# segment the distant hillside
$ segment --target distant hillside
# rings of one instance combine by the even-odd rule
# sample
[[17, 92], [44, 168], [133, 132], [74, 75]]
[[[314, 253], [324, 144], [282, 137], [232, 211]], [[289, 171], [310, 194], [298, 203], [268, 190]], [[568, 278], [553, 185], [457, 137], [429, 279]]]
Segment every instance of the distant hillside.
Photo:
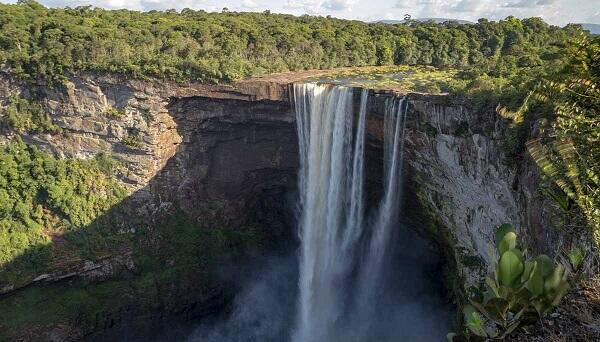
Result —
[[584, 23], [580, 23], [583, 29], [588, 30], [591, 34], [595, 34], [596, 35], [600, 34], [600, 24]]
[[[461, 24], [473, 24], [474, 22], [449, 18], [420, 18], [416, 19], [412, 19], [421, 22], [425, 22], [432, 21], [439, 24], [446, 22], [455, 22]], [[579, 23], [583, 29], [589, 31], [591, 34], [598, 35], [600, 34], [600, 24], [586, 23]], [[374, 23], [397, 24], [401, 24], [407, 22], [404, 20], [379, 20]]]
[[[466, 24], [473, 23], [473, 22], [465, 20], [461, 20], [449, 18], [420, 18], [416, 19], [412, 19], [421, 22], [425, 22], [432, 21], [436, 23], [442, 23], [450, 21], [452, 22], [456, 22], [460, 24]], [[405, 23], [405, 20], [380, 20], [375, 22], [390, 24], [398, 24]]]

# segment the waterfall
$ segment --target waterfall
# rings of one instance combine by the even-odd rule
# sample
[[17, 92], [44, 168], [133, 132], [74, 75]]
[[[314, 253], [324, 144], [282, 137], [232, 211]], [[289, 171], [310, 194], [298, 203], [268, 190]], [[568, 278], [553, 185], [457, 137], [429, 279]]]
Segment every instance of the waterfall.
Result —
[[[296, 327], [293, 336], [294, 342], [310, 342], [364, 340], [369, 321], [377, 307], [377, 295], [384, 278], [394, 226], [398, 223], [406, 106], [404, 99], [393, 101], [386, 110], [384, 121], [384, 155], [383, 196], [370, 224], [367, 219], [364, 190], [366, 124], [368, 91], [362, 91], [358, 116], [353, 113], [353, 88], [310, 84], [294, 84], [294, 95], [297, 120], [300, 155], [299, 181], [301, 214], [299, 221], [300, 254], [299, 297]], [[354, 325], [357, 321], [361, 321], [361, 330]]]
[[407, 105], [404, 98], [396, 102], [389, 104], [384, 117], [383, 196], [375, 214], [375, 222], [366, 228], [370, 230], [370, 239], [360, 267], [356, 294], [354, 294], [356, 303], [355, 309], [352, 313], [353, 325], [361, 328], [356, 334], [359, 341], [365, 339], [371, 322], [369, 318], [375, 316], [377, 307], [382, 304], [379, 296], [384, 290], [383, 286], [386, 282], [386, 268], [389, 261], [390, 243], [393, 239], [394, 227], [398, 225], [401, 194], [401, 173], [403, 165], [404, 135]]

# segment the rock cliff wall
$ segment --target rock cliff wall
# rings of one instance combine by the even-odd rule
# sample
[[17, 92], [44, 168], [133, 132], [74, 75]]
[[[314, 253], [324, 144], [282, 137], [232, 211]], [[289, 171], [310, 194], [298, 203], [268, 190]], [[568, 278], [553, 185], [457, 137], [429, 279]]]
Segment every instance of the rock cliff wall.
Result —
[[[100, 251], [101, 258], [59, 260], [46, 268], [15, 275], [9, 283], [0, 282], [0, 312], [14, 312], [18, 305], [30, 318], [0, 323], [0, 339], [47, 340], [72, 340], [138, 317], [153, 318], [176, 314], [190, 317], [214, 311], [227, 297], [226, 290], [217, 278], [213, 255], [234, 254], [239, 250], [255, 249], [252, 244], [264, 246], [289, 231], [291, 211], [283, 197], [296, 187], [297, 152], [296, 131], [286, 86], [260, 81], [229, 86], [185, 85], [166, 82], [131, 80], [121, 76], [86, 74], [70, 77], [61, 84], [51, 86], [21, 81], [3, 73], [0, 78], [0, 103], [6, 104], [9, 97], [16, 96], [40, 103], [62, 130], [56, 134], [21, 134], [22, 140], [58, 157], [92, 158], [100, 153], [110, 155], [123, 166], [116, 175], [129, 192], [129, 197], [98, 220], [113, 226], [106, 229], [118, 243]], [[0, 138], [0, 144], [9, 142], [17, 133], [5, 129]], [[84, 303], [70, 302], [73, 295], [81, 296]], [[53, 291], [47, 306], [39, 301]], [[113, 288], [113, 292], [95, 293], [102, 288]], [[61, 310], [57, 315], [43, 313], [54, 309]], [[0, 272], [10, 272], [11, 264], [1, 268]], [[82, 304], [90, 307], [81, 310], [73, 308]], [[14, 324], [10, 329], [2, 324]], [[7, 114], [3, 107], [0, 116]]]
[[507, 160], [503, 151], [505, 123], [494, 112], [477, 113], [460, 104], [450, 104], [418, 99], [411, 102], [408, 127], [409, 131], [407, 144], [409, 185], [427, 214], [436, 224], [429, 223], [430, 227], [442, 233], [454, 255], [460, 280], [466, 286], [477, 284], [491, 269], [495, 256], [494, 239], [496, 228], [503, 223], [513, 224], [533, 253], [550, 252], [556, 242], [550, 238], [552, 230], [546, 211], [548, 206], [537, 192], [539, 175], [533, 162], [527, 158], [518, 162]]
[[155, 205], [167, 206], [177, 204], [197, 217], [202, 209], [223, 211], [223, 217], [240, 217], [246, 206], [264, 187], [281, 185], [289, 188], [295, 186], [295, 172], [297, 165], [295, 121], [288, 98], [287, 87], [267, 82], [243, 82], [233, 86], [183, 85], [167, 82], [130, 80], [121, 76], [88, 74], [70, 78], [62, 84], [51, 87], [17, 81], [7, 74], [0, 78], [0, 102], [11, 96], [20, 96], [41, 102], [50, 114], [55, 124], [62, 128], [61, 134], [23, 134], [23, 140], [59, 157], [91, 158], [100, 153], [109, 154], [126, 167], [118, 176], [131, 193], [151, 210], [156, 210]]
[[496, 228], [503, 223], [514, 224], [531, 252], [552, 254], [561, 243], [559, 233], [552, 228], [548, 204], [537, 190], [540, 177], [536, 165], [527, 157], [517, 162], [506, 159], [503, 148], [506, 123], [494, 111], [479, 113], [469, 108], [468, 101], [458, 101], [444, 95], [404, 94], [376, 91], [370, 95], [368, 129], [372, 150], [375, 154], [381, 143], [383, 115], [387, 101], [392, 97], [406, 97], [408, 104], [405, 151], [405, 177], [404, 216], [421, 223], [422, 233], [436, 240], [441, 251], [449, 259], [459, 291], [477, 283], [492, 270], [494, 251], [494, 236]]

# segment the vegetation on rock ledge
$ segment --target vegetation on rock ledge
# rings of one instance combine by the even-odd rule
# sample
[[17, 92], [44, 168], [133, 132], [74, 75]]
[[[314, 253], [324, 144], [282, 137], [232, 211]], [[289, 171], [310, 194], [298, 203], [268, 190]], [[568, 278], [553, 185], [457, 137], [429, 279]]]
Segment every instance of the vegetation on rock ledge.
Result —
[[4, 109], [4, 114], [0, 118], [0, 126], [11, 130], [18, 133], [30, 132], [39, 133], [59, 133], [62, 129], [54, 124], [50, 115], [46, 112], [41, 104], [35, 101], [29, 100], [16, 96], [11, 96], [7, 98], [6, 105]]
[[[46, 153], [39, 151], [36, 147], [27, 145], [19, 139], [0, 150], [0, 271], [0, 282], [17, 281], [41, 268], [47, 267], [54, 257], [68, 257], [64, 255], [53, 255], [53, 249], [43, 247], [51, 244], [52, 240], [61, 241], [67, 232], [73, 232], [88, 226], [100, 215], [122, 200], [127, 193], [114, 177], [117, 166], [115, 162], [104, 154], [90, 160], [70, 159], [59, 160]], [[109, 243], [103, 239], [94, 239], [95, 234], [90, 233], [83, 237], [74, 235], [70, 237], [77, 240], [78, 249], [67, 253], [81, 256], [94, 249], [91, 245], [99, 243], [104, 246]], [[19, 270], [18, 274], [8, 271], [7, 266], [14, 270]], [[25, 254], [28, 253], [26, 257], [17, 258]], [[19, 279], [5, 279], [15, 277]]]
[[496, 243], [497, 259], [495, 263], [495, 271], [493, 277], [486, 277], [481, 289], [472, 289], [471, 304], [466, 304], [463, 310], [466, 329], [462, 334], [448, 334], [449, 341], [477, 341], [487, 338], [502, 339], [508, 336], [524, 322], [546, 314], [554, 307], [558, 305], [569, 288], [569, 284], [566, 279], [565, 267], [559, 263], [556, 267], [547, 255], [541, 255], [525, 259], [527, 252], [518, 248], [516, 232], [511, 225], [505, 224], [496, 229]]

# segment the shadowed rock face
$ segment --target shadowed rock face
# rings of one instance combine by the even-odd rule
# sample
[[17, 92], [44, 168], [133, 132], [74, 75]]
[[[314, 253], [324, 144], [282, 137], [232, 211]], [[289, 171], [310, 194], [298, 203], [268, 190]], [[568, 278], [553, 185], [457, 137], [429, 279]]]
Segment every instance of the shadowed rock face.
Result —
[[[157, 206], [177, 205], [196, 217], [205, 209], [228, 220], [239, 221], [263, 189], [280, 186], [289, 189], [295, 187], [295, 175], [298, 162], [295, 126], [286, 87], [282, 85], [275, 86], [267, 82], [244, 83], [234, 86], [180, 85], [171, 83], [143, 82], [116, 76], [82, 75], [55, 87], [21, 83], [4, 74], [0, 81], [0, 101], [14, 93], [41, 101], [51, 114], [55, 123], [63, 129], [63, 133], [55, 135], [41, 134], [23, 136], [24, 140], [60, 157], [90, 158], [102, 152], [107, 153], [122, 163], [127, 169], [118, 176], [141, 204], [155, 211]], [[124, 139], [133, 136], [139, 140], [138, 146], [129, 146]], [[109, 114], [111, 110], [120, 112], [118, 118]]]
[[187, 212], [200, 219], [210, 220], [220, 216], [228, 224], [242, 224], [245, 213], [252, 209], [260, 194], [267, 189], [280, 188], [283, 193], [296, 187], [295, 175], [298, 163], [297, 138], [292, 111], [287, 103], [267, 100], [252, 102], [237, 100], [223, 100], [198, 97], [173, 99], [167, 108], [178, 124], [183, 141], [176, 156], [170, 160], [161, 172], [165, 176], [152, 191], [157, 194], [164, 194], [165, 198], [177, 203]]
[[[100, 260], [65, 260], [15, 284], [1, 284], [0, 310], [11, 311], [12, 299], [28, 293], [34, 287], [70, 288], [82, 281], [94, 283], [136, 276], [148, 266], [141, 265], [138, 250], [142, 248], [155, 252], [159, 268], [168, 270], [178, 266], [173, 255], [181, 247], [187, 248], [192, 259], [202, 264], [202, 257], [195, 256], [195, 249], [211, 249], [199, 241], [172, 241], [179, 232], [171, 233], [171, 216], [185, 215], [190, 224], [211, 234], [212, 229], [259, 229], [266, 238], [276, 240], [283, 234], [291, 234], [291, 211], [283, 196], [296, 188], [297, 150], [297, 136], [286, 87], [272, 88], [268, 85], [244, 84], [238, 88], [195, 85], [188, 87], [170, 83], [144, 82], [111, 76], [87, 75], [72, 78], [63, 85], [51, 87], [41, 84], [27, 84], [4, 75], [0, 79], [0, 100], [16, 95], [39, 101], [51, 114], [55, 123], [63, 129], [61, 134], [51, 135], [45, 134], [23, 135], [25, 141], [59, 157], [91, 158], [100, 153], [106, 153], [122, 163], [123, 167], [118, 176], [129, 192], [129, 197], [108, 213], [121, 219], [106, 223], [115, 226], [112, 231], [134, 241], [112, 250]], [[146, 319], [181, 314], [188, 318], [213, 312], [223, 306], [228, 289], [214, 277], [219, 270], [191, 270], [185, 280], [179, 274], [151, 293], [132, 292], [129, 296], [141, 296], [137, 300], [87, 320], [81, 320], [75, 311], [70, 322], [40, 327], [26, 326], [20, 330], [11, 332], [10, 338], [22, 336], [25, 340], [58, 336], [56, 340], [75, 339], [143, 315]], [[13, 136], [13, 132], [3, 132], [0, 143], [6, 142]], [[137, 142], [135, 146], [128, 145], [125, 138], [134, 136]], [[109, 114], [112, 108], [119, 112], [117, 116]], [[30, 310], [44, 310], [42, 304]], [[231, 241], [232, 249], [241, 241]]]
[[[0, 76], [0, 101], [14, 93], [41, 101], [64, 132], [56, 135], [40, 134], [23, 136], [24, 140], [60, 157], [90, 158], [101, 152], [109, 153], [126, 167], [118, 176], [131, 194], [127, 201], [134, 214], [154, 221], [182, 210], [198, 223], [199, 227], [214, 228], [259, 225], [276, 231], [291, 230], [289, 222], [293, 215], [284, 203], [284, 196], [295, 190], [298, 164], [297, 132], [286, 79], [273, 81], [264, 79], [223, 86], [130, 80], [123, 76], [83, 74], [71, 78], [63, 85], [26, 84], [6, 75]], [[405, 214], [415, 221], [417, 230], [433, 238], [467, 284], [472, 284], [490, 265], [488, 253], [497, 225], [510, 221], [519, 228], [534, 251], [551, 251], [556, 239], [551, 235], [543, 203], [535, 191], [539, 176], [529, 160], [519, 170], [505, 164], [501, 147], [503, 123], [494, 113], [474, 113], [444, 96], [408, 94], [409, 104], [404, 174], [408, 191], [404, 199], [408, 209]], [[381, 90], [370, 93], [367, 118], [367, 185], [370, 198], [377, 198], [381, 188], [381, 144], [383, 115], [386, 98], [400, 95]], [[215, 299], [214, 292], [198, 294], [184, 287], [170, 292], [175, 299], [169, 307], [174, 312]], [[134, 272], [137, 267], [130, 258], [114, 255], [101, 262], [94, 270], [94, 277], [109, 278], [126, 269]], [[36, 282], [56, 282], [76, 278], [93, 279], [84, 261], [69, 266], [68, 278], [62, 270], [49, 270]], [[18, 289], [10, 284], [0, 284], [6, 294]], [[134, 147], [126, 143], [126, 137], [135, 137], [139, 143]], [[7, 141], [13, 133], [5, 132], [0, 141]], [[360, 97], [357, 91], [354, 97], [357, 107]], [[115, 108], [120, 115], [108, 115]], [[113, 267], [117, 263], [128, 267]]]

